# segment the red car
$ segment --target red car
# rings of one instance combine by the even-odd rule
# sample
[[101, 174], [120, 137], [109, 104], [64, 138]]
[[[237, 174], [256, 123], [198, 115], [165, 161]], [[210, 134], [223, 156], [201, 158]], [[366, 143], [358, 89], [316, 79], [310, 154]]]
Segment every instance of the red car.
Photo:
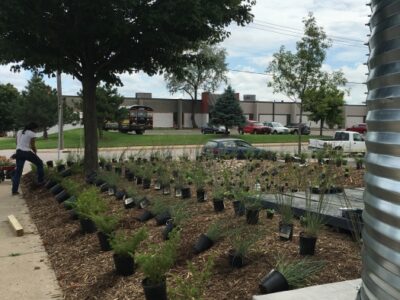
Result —
[[271, 132], [271, 128], [267, 126], [260, 122], [252, 120], [247, 120], [245, 126], [241, 128], [239, 128], [239, 133], [244, 134], [244, 133], [257, 134], [270, 134]]
[[361, 134], [365, 134], [367, 131], [367, 127], [366, 123], [359, 123], [361, 124], [353, 125], [353, 126], [346, 129], [346, 131], [350, 131], [357, 132]]

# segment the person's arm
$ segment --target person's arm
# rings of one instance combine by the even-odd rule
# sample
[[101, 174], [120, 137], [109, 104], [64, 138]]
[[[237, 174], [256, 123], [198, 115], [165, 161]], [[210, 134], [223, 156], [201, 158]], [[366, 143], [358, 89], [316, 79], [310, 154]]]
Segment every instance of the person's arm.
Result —
[[37, 151], [35, 143], [35, 138], [32, 138], [30, 143], [32, 151], [35, 153], [37, 153]]

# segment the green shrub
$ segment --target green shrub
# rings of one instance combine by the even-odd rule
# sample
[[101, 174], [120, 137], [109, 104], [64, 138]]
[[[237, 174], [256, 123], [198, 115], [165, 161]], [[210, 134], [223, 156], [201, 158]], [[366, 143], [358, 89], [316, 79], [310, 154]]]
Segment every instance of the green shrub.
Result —
[[79, 194], [78, 198], [75, 202], [75, 209], [78, 214], [81, 218], [85, 218], [90, 219], [93, 215], [97, 215], [103, 213], [107, 210], [107, 206], [105, 202], [101, 197], [98, 191], [95, 187], [90, 187]]
[[247, 226], [242, 226], [229, 230], [229, 231], [227, 236], [236, 254], [244, 256], [248, 253], [249, 249], [263, 236], [264, 232], [260, 229]]
[[162, 282], [165, 278], [165, 275], [174, 264], [177, 257], [177, 251], [179, 246], [180, 240], [180, 232], [175, 229], [169, 234], [169, 239], [162, 244], [154, 244], [150, 246], [147, 252], [136, 255], [136, 260], [149, 283], [155, 285]]
[[61, 184], [68, 194], [72, 196], [78, 197], [81, 192], [82, 192], [83, 188], [83, 184], [80, 183], [70, 178], [64, 178], [63, 180], [62, 178]]
[[112, 238], [110, 241], [111, 246], [115, 254], [122, 255], [128, 255], [133, 256], [138, 247], [142, 241], [143, 241], [148, 237], [148, 233], [145, 227], [140, 228], [135, 234], [131, 236], [127, 236], [127, 235], [121, 232], [117, 232]]
[[223, 237], [224, 233], [223, 221], [221, 220], [219, 220], [209, 225], [206, 234], [207, 237], [214, 242], [216, 242]]
[[96, 226], [101, 232], [110, 236], [115, 230], [119, 222], [119, 217], [118, 217], [114, 215], [108, 215], [101, 214], [97, 215], [93, 215], [92, 214], [91, 219], [95, 224]]

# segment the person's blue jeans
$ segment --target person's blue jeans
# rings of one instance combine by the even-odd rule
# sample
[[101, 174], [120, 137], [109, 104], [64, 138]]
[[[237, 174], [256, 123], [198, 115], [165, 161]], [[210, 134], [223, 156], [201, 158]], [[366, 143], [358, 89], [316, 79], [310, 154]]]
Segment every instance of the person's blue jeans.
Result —
[[16, 169], [13, 176], [12, 181], [12, 192], [14, 193], [18, 191], [19, 186], [25, 162], [26, 161], [28, 161], [32, 163], [36, 166], [38, 179], [38, 183], [43, 183], [44, 181], [44, 174], [43, 163], [41, 159], [33, 152], [31, 151], [27, 151], [17, 150], [16, 155]]

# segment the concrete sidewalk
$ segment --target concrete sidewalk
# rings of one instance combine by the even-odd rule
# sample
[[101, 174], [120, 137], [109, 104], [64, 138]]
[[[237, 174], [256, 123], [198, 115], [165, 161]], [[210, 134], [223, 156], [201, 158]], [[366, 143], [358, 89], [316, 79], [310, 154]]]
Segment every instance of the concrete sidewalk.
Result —
[[[41, 300], [48, 299], [63, 299], [62, 293], [53, 270], [50, 265], [49, 261], [36, 227], [31, 220], [27, 206], [23, 198], [19, 196], [11, 196], [11, 183], [9, 179], [4, 182], [0, 182], [0, 283], [1, 299]], [[15, 216], [21, 224], [24, 230], [24, 235], [20, 237], [16, 236], [7, 218], [11, 213]]]

